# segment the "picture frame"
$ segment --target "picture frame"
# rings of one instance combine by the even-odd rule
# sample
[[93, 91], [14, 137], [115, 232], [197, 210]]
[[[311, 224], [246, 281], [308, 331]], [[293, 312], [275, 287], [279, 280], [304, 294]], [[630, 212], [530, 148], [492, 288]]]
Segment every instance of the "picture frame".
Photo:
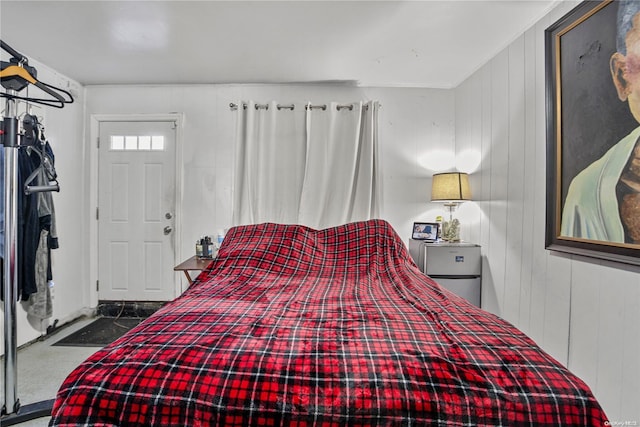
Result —
[[439, 223], [431, 222], [414, 222], [412, 232], [412, 239], [417, 240], [422, 240], [427, 241], [434, 242], [438, 239], [439, 233]]
[[[629, 210], [625, 210], [634, 199], [626, 197], [630, 190], [622, 176], [627, 176], [633, 136], [640, 128], [626, 101], [619, 94], [618, 46], [618, 28], [628, 28], [619, 24], [618, 12], [619, 2], [611, 0], [583, 1], [545, 31], [546, 127], [546, 152], [547, 160], [546, 185], [547, 191], [545, 248], [551, 250], [640, 266], [640, 241], [634, 238], [634, 226], [629, 218]], [[614, 158], [618, 166], [617, 170], [608, 170], [605, 164], [611, 164]], [[605, 178], [597, 182], [596, 177]]]

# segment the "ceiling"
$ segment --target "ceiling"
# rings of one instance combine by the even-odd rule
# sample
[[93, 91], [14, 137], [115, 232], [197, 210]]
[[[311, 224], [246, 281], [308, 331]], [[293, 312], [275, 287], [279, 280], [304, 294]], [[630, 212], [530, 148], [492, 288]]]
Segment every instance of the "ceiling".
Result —
[[60, 1], [0, 0], [0, 38], [18, 51], [85, 85], [114, 84], [294, 83], [323, 82], [371, 86], [449, 88], [455, 87], [552, 9], [561, 0], [437, 1], [160, 1]]

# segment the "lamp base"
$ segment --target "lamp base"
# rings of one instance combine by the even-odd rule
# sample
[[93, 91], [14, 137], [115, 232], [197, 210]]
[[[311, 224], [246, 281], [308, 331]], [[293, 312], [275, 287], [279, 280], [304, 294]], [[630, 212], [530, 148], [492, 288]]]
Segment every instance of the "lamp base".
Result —
[[443, 222], [443, 226], [442, 237], [443, 240], [449, 242], [460, 242], [460, 223], [458, 219], [450, 219], [452, 220]]

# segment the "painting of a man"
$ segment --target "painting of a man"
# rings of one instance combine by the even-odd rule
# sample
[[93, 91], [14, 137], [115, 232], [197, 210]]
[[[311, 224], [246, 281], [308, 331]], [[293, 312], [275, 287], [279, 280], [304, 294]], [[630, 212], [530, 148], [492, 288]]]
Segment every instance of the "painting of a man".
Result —
[[[633, 131], [619, 141], [602, 156], [583, 170], [571, 181], [565, 201], [562, 215], [561, 236], [618, 243], [640, 244], [640, 142], [640, 127], [636, 127]], [[640, 0], [620, 1], [617, 16], [617, 33], [616, 52], [610, 57], [610, 71], [617, 95], [621, 102], [626, 102], [635, 120], [640, 124]]]

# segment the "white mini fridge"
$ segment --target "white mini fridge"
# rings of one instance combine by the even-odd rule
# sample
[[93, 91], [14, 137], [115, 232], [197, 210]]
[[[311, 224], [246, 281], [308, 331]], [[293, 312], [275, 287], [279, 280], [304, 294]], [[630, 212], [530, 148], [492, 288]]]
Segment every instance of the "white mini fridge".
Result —
[[411, 239], [409, 246], [411, 256], [422, 272], [428, 275], [445, 288], [466, 299], [473, 304], [479, 307], [481, 306], [481, 271], [482, 263], [480, 246], [472, 243], [434, 243]]

